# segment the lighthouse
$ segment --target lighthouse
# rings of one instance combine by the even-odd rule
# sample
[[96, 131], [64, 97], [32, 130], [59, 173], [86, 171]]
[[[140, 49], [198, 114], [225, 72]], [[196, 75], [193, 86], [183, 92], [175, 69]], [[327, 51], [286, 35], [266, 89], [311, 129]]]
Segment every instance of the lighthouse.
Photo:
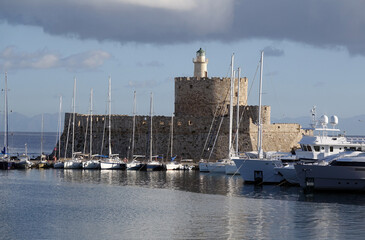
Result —
[[208, 60], [205, 56], [205, 51], [200, 48], [196, 53], [196, 57], [197, 58], [193, 59], [194, 67], [194, 77], [199, 77], [203, 78], [204, 77], [208, 77], [207, 72], [207, 68]]

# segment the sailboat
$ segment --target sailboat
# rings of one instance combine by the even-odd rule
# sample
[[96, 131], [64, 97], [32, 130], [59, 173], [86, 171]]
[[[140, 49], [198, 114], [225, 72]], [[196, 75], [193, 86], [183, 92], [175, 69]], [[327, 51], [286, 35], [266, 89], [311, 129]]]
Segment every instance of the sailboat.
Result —
[[9, 150], [8, 145], [8, 115], [7, 90], [8, 92], [7, 85], [7, 73], [5, 72], [4, 92], [4, 123], [5, 127], [4, 136], [4, 146], [2, 151], [1, 152], [1, 168], [6, 170], [14, 168], [14, 162], [10, 161], [10, 157], [8, 151]]
[[[60, 153], [61, 147], [60, 149], [61, 144], [60, 139], [61, 141], [61, 120], [62, 102], [62, 96], [60, 96], [59, 114], [58, 119], [58, 134], [57, 136], [58, 140], [58, 158], [54, 163], [54, 168], [57, 169], [63, 169], [64, 167], [64, 162], [60, 161]], [[55, 151], [55, 155], [57, 152], [57, 151]]]
[[254, 156], [250, 156], [247, 152], [246, 156], [236, 156], [232, 157], [241, 175], [245, 182], [249, 182], [261, 184], [264, 183], [279, 183], [285, 179], [278, 173], [278, 171], [274, 168], [282, 164], [280, 159], [281, 155], [274, 152], [270, 156], [267, 152], [265, 157], [264, 155], [262, 145], [262, 131], [261, 110], [262, 88], [263, 62], [264, 51], [261, 52], [260, 69], [260, 73], [259, 96], [259, 107], [258, 126], [258, 130], [257, 145], [258, 152]]
[[71, 160], [65, 161], [64, 164], [64, 169], [80, 169], [82, 166], [81, 158], [80, 160], [79, 157], [80, 153], [78, 152], [74, 152], [74, 148], [75, 130], [75, 112], [76, 94], [76, 79], [75, 77], [74, 81], [73, 100], [72, 98], [73, 111], [72, 130], [72, 155]]
[[92, 134], [93, 128], [92, 130], [93, 124], [92, 126], [93, 120], [92, 116], [93, 106], [93, 89], [91, 89], [90, 94], [90, 150], [89, 154], [90, 160], [88, 160], [82, 163], [82, 168], [85, 169], [100, 169], [100, 161], [93, 159], [92, 150], [92, 145], [93, 141], [92, 140], [93, 136]]
[[138, 155], [134, 155], [135, 134], [136, 112], [136, 91], [134, 91], [134, 100], [133, 111], [132, 134], [132, 138], [131, 145], [132, 143], [130, 156], [131, 161], [127, 163], [127, 170], [145, 170], [146, 166], [147, 165], [136, 159], [143, 156]]
[[27, 169], [32, 167], [33, 163], [31, 162], [30, 161], [30, 157], [28, 156], [27, 149], [27, 144], [25, 144], [25, 153], [20, 156], [19, 158], [19, 162], [17, 163], [16, 168], [21, 169]]
[[173, 157], [173, 128], [174, 116], [172, 113], [171, 120], [171, 126], [170, 133], [171, 131], [170, 138], [170, 149], [171, 147], [170, 156], [171, 160], [170, 162], [166, 164], [166, 170], [183, 170], [184, 166], [183, 168], [182, 164], [178, 163], [175, 161], [176, 157], [177, 156]]
[[234, 67], [234, 53], [231, 58], [231, 71], [230, 92], [230, 99], [229, 120], [229, 127], [228, 148], [228, 158], [226, 159], [221, 159], [215, 162], [209, 162], [207, 165], [208, 171], [211, 172], [222, 173], [226, 173], [226, 166], [233, 163], [232, 162], [231, 157], [233, 153], [232, 148], [232, 141], [233, 111], [233, 101], [234, 81], [234, 74], [235, 76]]
[[50, 165], [46, 159], [46, 157], [43, 153], [43, 135], [44, 129], [43, 131], [44, 125], [44, 116], [42, 113], [41, 122], [41, 139], [40, 156], [40, 162], [38, 164], [38, 168], [49, 168], [50, 166]]
[[109, 169], [113, 170], [114, 169], [125, 170], [126, 168], [126, 164], [120, 160], [119, 155], [120, 154], [112, 154], [111, 141], [111, 79], [109, 76], [108, 100], [108, 105], [109, 103], [108, 112], [109, 117], [108, 115], [109, 121], [108, 120], [109, 139], [109, 143], [108, 141], [109, 147], [109, 153], [107, 159], [101, 162], [100, 164], [100, 168], [103, 169]]
[[153, 95], [151, 92], [150, 103], [150, 136], [149, 159], [147, 163], [147, 171], [160, 171], [165, 169], [163, 164], [160, 162], [156, 160], [152, 160], [154, 159], [152, 158], [157, 156], [152, 156], [152, 150], [153, 146], [152, 142], [153, 138], [152, 126], [153, 122]]
[[[239, 124], [240, 122], [239, 111], [240, 87], [240, 68], [238, 68], [238, 76], [237, 97], [236, 116], [236, 124], [235, 143], [236, 143], [235, 154], [238, 155], [239, 153], [239, 147], [238, 149], [239, 141]], [[228, 175], [238, 175], [240, 174], [238, 170], [234, 161], [231, 160], [227, 162], [225, 166], [225, 173]], [[231, 89], [231, 96], [233, 93], [233, 89]], [[230, 120], [230, 127], [232, 124], [232, 120]]]

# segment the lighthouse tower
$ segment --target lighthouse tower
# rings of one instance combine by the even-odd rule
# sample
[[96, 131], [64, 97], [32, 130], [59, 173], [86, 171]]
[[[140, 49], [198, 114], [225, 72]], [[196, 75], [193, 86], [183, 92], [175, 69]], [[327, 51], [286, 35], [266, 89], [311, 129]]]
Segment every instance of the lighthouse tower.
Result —
[[205, 56], [205, 51], [200, 48], [196, 53], [196, 57], [197, 58], [193, 59], [194, 67], [194, 77], [207, 77], [207, 68], [208, 60]]

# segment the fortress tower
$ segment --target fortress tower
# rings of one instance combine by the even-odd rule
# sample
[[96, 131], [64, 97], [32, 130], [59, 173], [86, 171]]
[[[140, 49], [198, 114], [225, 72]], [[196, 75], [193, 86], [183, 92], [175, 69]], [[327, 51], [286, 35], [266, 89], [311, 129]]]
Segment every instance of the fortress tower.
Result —
[[[196, 59], [193, 59], [194, 65], [194, 77], [175, 77], [175, 116], [190, 116], [199, 117], [204, 116], [210, 118], [215, 115], [224, 115], [228, 113], [229, 97], [230, 84], [231, 78], [221, 78], [217, 77], [207, 78], [207, 67], [208, 59], [205, 58], [205, 52], [200, 48], [197, 52]], [[248, 82], [246, 77], [234, 80], [234, 94], [233, 105], [237, 105], [238, 85], [238, 81], [240, 81], [240, 88], [239, 105], [243, 106], [247, 105], [247, 86]]]

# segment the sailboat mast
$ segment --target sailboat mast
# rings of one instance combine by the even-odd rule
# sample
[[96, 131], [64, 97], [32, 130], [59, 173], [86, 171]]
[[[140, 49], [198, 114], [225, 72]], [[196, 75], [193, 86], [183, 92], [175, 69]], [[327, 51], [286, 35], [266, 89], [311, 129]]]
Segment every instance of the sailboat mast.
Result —
[[58, 159], [60, 159], [60, 155], [61, 139], [61, 119], [62, 103], [62, 96], [60, 96], [59, 114], [58, 119]]
[[111, 77], [109, 77], [109, 85], [108, 98], [109, 108], [108, 106], [109, 118], [108, 128], [109, 132], [109, 141], [108, 139], [109, 147], [109, 158], [112, 154], [111, 143]]
[[7, 72], [5, 72], [5, 82], [4, 87], [5, 85], [4, 92], [4, 112], [5, 110], [4, 119], [5, 128], [4, 141], [4, 154], [7, 155], [8, 153], [8, 107], [7, 90], [8, 92], [7, 85]]
[[133, 121], [132, 125], [133, 123], [132, 129], [133, 127], [132, 132], [132, 138], [131, 155], [130, 160], [133, 160], [134, 152], [134, 148], [135, 134], [135, 130], [136, 114], [136, 91], [134, 91], [134, 96], [133, 113]]
[[76, 96], [76, 77], [74, 80], [73, 98], [73, 103], [72, 101], [73, 109], [73, 114], [72, 131], [72, 153], [71, 158], [75, 157], [74, 156], [74, 147], [75, 131], [75, 104], [76, 100], [75, 102]]
[[237, 91], [237, 98], [236, 115], [236, 155], [238, 155], [239, 147], [238, 148], [239, 144], [239, 109], [240, 103], [239, 105], [240, 95], [240, 78], [241, 70], [239, 67], [237, 71], [238, 72], [238, 76]]
[[152, 161], [152, 138], [153, 140], [152, 135], [152, 131], [153, 115], [153, 94], [151, 91], [150, 102], [150, 146], [149, 161]]
[[228, 158], [230, 158], [232, 154], [232, 132], [233, 122], [232, 124], [233, 116], [233, 100], [234, 82], [234, 54], [232, 54], [231, 61], [231, 71], [230, 90], [230, 100], [229, 119], [229, 135], [228, 154]]
[[90, 159], [92, 156], [92, 131], [93, 131], [92, 127], [93, 117], [92, 119], [93, 109], [93, 89], [91, 89], [90, 94]]
[[173, 126], [174, 120], [174, 114], [172, 114], [171, 121], [171, 144], [170, 142], [171, 146], [171, 159], [172, 161], [173, 153], [173, 128], [174, 124]]
[[260, 69], [260, 75], [259, 94], [259, 107], [258, 126], [258, 148], [258, 156], [261, 160], [263, 158], [262, 141], [262, 123], [261, 118], [262, 94], [262, 86], [263, 68], [263, 61], [264, 53], [262, 50], [261, 54]]
[[44, 126], [44, 116], [42, 113], [41, 122], [41, 147], [40, 156], [40, 160], [44, 159], [42, 158], [43, 156], [43, 134], [44, 128], [43, 130]]

